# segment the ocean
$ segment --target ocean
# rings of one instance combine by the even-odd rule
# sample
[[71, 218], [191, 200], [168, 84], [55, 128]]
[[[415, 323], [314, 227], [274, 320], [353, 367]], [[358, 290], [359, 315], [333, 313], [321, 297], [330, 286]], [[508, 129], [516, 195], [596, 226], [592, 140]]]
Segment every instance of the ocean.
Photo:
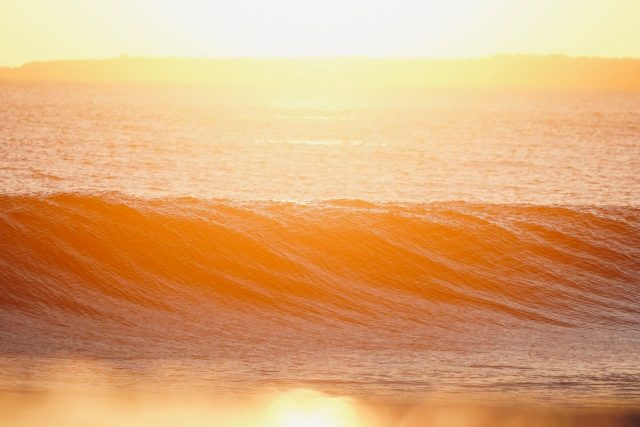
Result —
[[640, 94], [618, 92], [437, 89], [411, 92], [306, 97], [244, 93], [189, 86], [116, 84], [2, 83], [0, 87], [0, 390], [12, 393], [68, 392], [86, 389], [255, 396], [276, 390], [304, 389], [366, 401], [410, 405], [422, 403], [549, 404], [572, 407], [637, 409], [640, 404]]

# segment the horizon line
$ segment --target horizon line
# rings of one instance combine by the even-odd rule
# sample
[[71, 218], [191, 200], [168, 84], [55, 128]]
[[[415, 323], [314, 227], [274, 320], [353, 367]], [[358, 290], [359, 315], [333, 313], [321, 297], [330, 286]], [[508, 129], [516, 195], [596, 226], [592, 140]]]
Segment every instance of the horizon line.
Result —
[[376, 60], [386, 61], [403, 60], [426, 61], [463, 61], [484, 60], [505, 57], [524, 57], [547, 58], [551, 57], [573, 59], [631, 60], [640, 60], [640, 57], [619, 56], [574, 55], [563, 53], [506, 53], [499, 53], [475, 56], [387, 56], [365, 55], [335, 55], [283, 56], [179, 56], [132, 55], [124, 53], [117, 56], [82, 58], [77, 57], [73, 58], [41, 59], [32, 60], [15, 65], [0, 63], [0, 68], [16, 69], [33, 64], [64, 62], [99, 61], [104, 61], [128, 59], [145, 60], [151, 59], [156, 60], [290, 60], [294, 61], [303, 60]]

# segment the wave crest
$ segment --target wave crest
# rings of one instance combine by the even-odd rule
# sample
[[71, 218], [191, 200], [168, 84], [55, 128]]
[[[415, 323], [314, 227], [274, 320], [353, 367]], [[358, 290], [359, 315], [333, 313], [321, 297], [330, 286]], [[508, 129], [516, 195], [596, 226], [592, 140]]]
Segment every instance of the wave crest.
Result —
[[108, 331], [120, 331], [121, 335], [166, 333], [168, 325], [181, 325], [175, 338], [211, 333], [238, 337], [238, 332], [290, 336], [292, 332], [319, 337], [321, 332], [363, 334], [434, 334], [443, 330], [469, 331], [487, 325], [508, 325], [535, 328], [560, 328], [590, 325], [617, 327], [640, 324], [640, 209], [627, 207], [573, 207], [477, 204], [458, 202], [418, 204], [342, 200], [311, 203], [205, 201], [197, 199], [146, 200], [116, 195], [89, 196], [62, 194], [46, 196], [0, 196], [0, 280], [3, 284], [0, 313], [10, 321], [6, 333], [24, 334], [25, 327], [44, 331], [51, 322], [88, 330], [97, 323]]

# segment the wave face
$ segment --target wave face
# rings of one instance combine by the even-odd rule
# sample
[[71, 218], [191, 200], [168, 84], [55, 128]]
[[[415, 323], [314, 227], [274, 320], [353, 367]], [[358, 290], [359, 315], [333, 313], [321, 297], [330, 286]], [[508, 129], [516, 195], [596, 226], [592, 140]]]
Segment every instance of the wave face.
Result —
[[608, 331], [637, 329], [640, 324], [640, 209], [625, 207], [575, 207], [477, 204], [451, 202], [426, 204], [375, 204], [351, 199], [311, 203], [205, 201], [196, 199], [139, 199], [116, 195], [89, 196], [64, 194], [45, 196], [0, 196], [0, 313], [4, 327], [0, 344], [5, 352], [53, 352], [71, 348], [75, 351], [110, 352], [123, 348], [199, 354], [214, 351], [224, 345], [258, 344], [270, 347], [293, 342], [339, 346], [425, 347], [456, 336], [487, 341], [487, 331], [550, 331], [601, 330]]

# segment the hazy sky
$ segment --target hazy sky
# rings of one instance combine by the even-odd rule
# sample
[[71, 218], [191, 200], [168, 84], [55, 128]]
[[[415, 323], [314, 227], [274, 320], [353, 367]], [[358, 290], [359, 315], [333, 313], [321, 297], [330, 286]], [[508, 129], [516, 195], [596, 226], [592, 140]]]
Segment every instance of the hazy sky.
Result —
[[313, 0], [226, 0], [0, 0], [0, 65], [16, 65], [35, 60], [114, 57], [123, 54], [136, 56], [366, 56], [463, 57], [481, 56], [502, 53], [562, 53], [572, 55], [620, 57], [640, 57], [640, 0], [403, 0], [385, 1]]

